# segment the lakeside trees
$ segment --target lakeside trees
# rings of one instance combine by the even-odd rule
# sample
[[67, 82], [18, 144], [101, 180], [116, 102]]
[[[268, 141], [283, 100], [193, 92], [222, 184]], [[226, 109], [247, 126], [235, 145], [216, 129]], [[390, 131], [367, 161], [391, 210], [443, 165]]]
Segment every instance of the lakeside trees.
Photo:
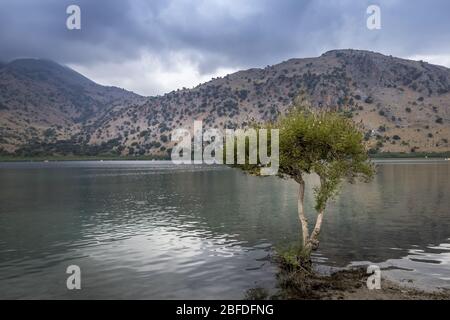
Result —
[[[279, 129], [279, 167], [278, 176], [291, 178], [298, 183], [298, 215], [302, 232], [302, 249], [298, 257], [309, 262], [311, 253], [319, 247], [319, 237], [325, 213], [327, 202], [337, 194], [343, 181], [353, 182], [357, 180], [368, 181], [374, 176], [374, 167], [370, 162], [364, 145], [364, 136], [352, 121], [337, 113], [325, 111], [313, 112], [296, 105], [288, 115], [281, 117], [275, 124], [268, 124], [259, 128], [271, 129], [275, 128]], [[320, 185], [314, 188], [315, 196], [315, 209], [317, 213], [315, 224], [311, 232], [304, 208], [304, 199], [306, 183], [304, 177], [308, 174], [318, 174]], [[252, 165], [234, 165], [251, 174], [260, 175], [261, 164]]]

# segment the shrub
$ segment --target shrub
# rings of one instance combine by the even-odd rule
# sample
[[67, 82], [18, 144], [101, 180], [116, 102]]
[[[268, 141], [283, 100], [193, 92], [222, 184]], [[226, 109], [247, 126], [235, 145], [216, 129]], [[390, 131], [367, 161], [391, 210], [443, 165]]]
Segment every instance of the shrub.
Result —
[[366, 103], [370, 104], [374, 102], [374, 99], [370, 96], [368, 96], [365, 100]]

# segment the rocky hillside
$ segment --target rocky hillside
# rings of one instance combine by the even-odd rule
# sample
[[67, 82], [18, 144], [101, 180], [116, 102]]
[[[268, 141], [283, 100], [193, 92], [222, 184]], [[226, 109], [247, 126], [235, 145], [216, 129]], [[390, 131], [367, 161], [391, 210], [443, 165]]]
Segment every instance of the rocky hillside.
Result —
[[359, 123], [373, 152], [393, 151], [397, 152], [434, 151], [450, 151], [450, 69], [420, 61], [406, 60], [371, 52], [355, 50], [336, 50], [328, 52], [317, 58], [293, 59], [262, 69], [250, 69], [212, 80], [195, 88], [173, 91], [163, 96], [143, 98], [121, 89], [101, 87], [71, 70], [51, 62], [36, 60], [20, 60], [6, 65], [0, 71], [0, 112], [1, 118], [0, 145], [4, 151], [24, 155], [57, 153], [62, 154], [88, 154], [107, 153], [127, 155], [159, 154], [166, 155], [170, 146], [170, 130], [181, 127], [190, 128], [195, 120], [203, 120], [205, 127], [228, 128], [244, 127], [251, 122], [273, 120], [288, 110], [294, 98], [298, 97], [305, 103], [313, 107], [337, 110]]
[[0, 147], [5, 152], [12, 152], [21, 148], [38, 149], [40, 144], [48, 144], [71, 139], [88, 128], [94, 123], [104, 117], [108, 117], [110, 113], [133, 104], [144, 103], [146, 99], [131, 92], [119, 88], [102, 86], [97, 84], [71, 69], [50, 61], [33, 59], [20, 59], [5, 65], [0, 65]]

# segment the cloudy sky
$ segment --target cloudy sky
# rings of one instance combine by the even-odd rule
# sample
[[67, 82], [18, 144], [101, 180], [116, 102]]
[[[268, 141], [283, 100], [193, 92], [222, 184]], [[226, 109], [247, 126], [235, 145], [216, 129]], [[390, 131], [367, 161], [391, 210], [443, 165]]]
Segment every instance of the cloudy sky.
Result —
[[[23, 57], [33, 57], [51, 59], [70, 66], [98, 83], [122, 87], [144, 95], [161, 94], [182, 87], [192, 87], [213, 77], [252, 67], [263, 67], [291, 58], [317, 56], [331, 49], [346, 48], [365, 49], [407, 58], [420, 59], [450, 67], [450, 1], [444, 0], [258, 0], [0, 0], [0, 61], [6, 62]], [[66, 26], [66, 8], [73, 3], [81, 8], [81, 30], [68, 30]], [[367, 15], [366, 10], [371, 3], [381, 7], [381, 30], [369, 30], [366, 26]]]

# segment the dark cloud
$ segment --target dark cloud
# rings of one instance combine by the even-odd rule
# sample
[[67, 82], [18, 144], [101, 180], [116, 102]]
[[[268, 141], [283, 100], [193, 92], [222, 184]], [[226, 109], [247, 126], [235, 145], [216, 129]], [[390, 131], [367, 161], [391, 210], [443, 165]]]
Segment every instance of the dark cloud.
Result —
[[[42, 57], [63, 63], [79, 65], [86, 67], [105, 62], [119, 63], [137, 59], [143, 54], [150, 54], [168, 67], [173, 63], [169, 58], [173, 53], [180, 53], [198, 68], [201, 74], [209, 74], [220, 68], [238, 68], [261, 66], [294, 57], [315, 56], [327, 50], [339, 48], [356, 48], [377, 51], [398, 56], [431, 55], [447, 55], [450, 48], [450, 20], [446, 17], [450, 11], [450, 2], [445, 0], [426, 1], [384, 0], [375, 2], [362, 0], [338, 0], [334, 1], [316, 0], [154, 0], [1, 0], [0, 5], [0, 60], [7, 61], [19, 57]], [[82, 31], [70, 31], [65, 28], [66, 7], [71, 4], [80, 5], [82, 12]], [[380, 5], [382, 16], [382, 30], [370, 31], [366, 28], [366, 8], [372, 3]]]

